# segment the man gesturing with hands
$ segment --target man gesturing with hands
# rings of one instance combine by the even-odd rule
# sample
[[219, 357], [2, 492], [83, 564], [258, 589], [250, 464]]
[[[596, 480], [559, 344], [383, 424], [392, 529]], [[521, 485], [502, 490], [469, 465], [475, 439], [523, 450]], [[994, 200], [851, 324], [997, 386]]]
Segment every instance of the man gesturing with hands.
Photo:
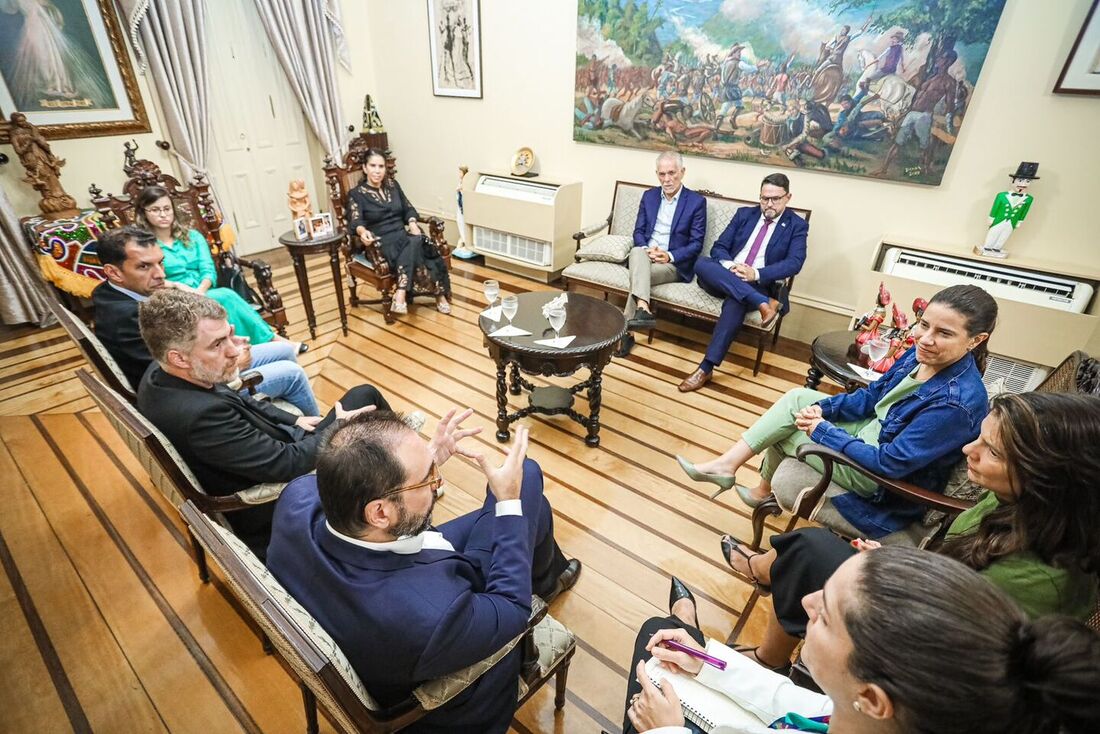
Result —
[[[513, 443], [500, 466], [462, 441], [481, 431], [460, 425], [473, 413], [469, 410], [445, 414], [431, 441], [425, 441], [394, 414], [384, 410], [361, 414], [337, 425], [322, 443], [315, 474], [297, 479], [284, 490], [276, 508], [267, 567], [336, 641], [372, 696], [384, 707], [403, 701], [418, 684], [459, 670], [493, 654], [527, 627], [533, 592], [549, 601], [577, 582], [580, 561], [567, 561], [554, 541], [552, 511], [543, 493], [543, 476], [538, 463], [526, 458], [528, 430], [519, 427]], [[458, 696], [412, 725], [410, 732], [505, 732], [514, 714], [522, 651], [521, 644]], [[431, 515], [443, 480], [439, 468], [456, 453], [476, 462], [488, 482], [483, 507], [435, 527]]]

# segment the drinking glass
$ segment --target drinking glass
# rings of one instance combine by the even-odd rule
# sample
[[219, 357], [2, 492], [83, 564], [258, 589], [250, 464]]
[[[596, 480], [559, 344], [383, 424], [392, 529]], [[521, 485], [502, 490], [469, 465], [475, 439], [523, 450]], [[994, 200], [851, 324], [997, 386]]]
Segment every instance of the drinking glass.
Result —
[[879, 337], [866, 342], [866, 350], [872, 366], [873, 365], [884, 358], [889, 350], [890, 342], [883, 338]]
[[483, 282], [483, 292], [491, 308], [499, 295], [500, 290], [498, 281], [494, 280], [487, 280]]
[[565, 307], [560, 306], [551, 309], [547, 314], [550, 325], [555, 331], [555, 338], [560, 338], [560, 330], [564, 325], [566, 318], [566, 312]]
[[503, 297], [501, 302], [503, 315], [507, 318], [508, 322], [511, 323], [518, 310], [518, 298], [514, 295], [510, 295]]

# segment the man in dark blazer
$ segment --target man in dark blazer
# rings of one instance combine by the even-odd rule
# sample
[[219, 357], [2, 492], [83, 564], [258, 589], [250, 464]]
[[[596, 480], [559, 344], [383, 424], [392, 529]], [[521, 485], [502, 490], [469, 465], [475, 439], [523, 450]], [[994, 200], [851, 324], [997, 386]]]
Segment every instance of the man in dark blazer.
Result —
[[[576, 583], [581, 568], [578, 560], [566, 561], [553, 537], [553, 513], [544, 495], [542, 471], [534, 461], [525, 459], [529, 430], [521, 425], [501, 467], [458, 443], [481, 430], [460, 428], [472, 410], [446, 414], [429, 443], [408, 428], [397, 415], [381, 412], [360, 415], [338, 427], [323, 441], [316, 474], [293, 481], [278, 499], [267, 565], [276, 578], [334, 639], [369, 692], [383, 707], [399, 704], [419, 684], [457, 671], [492, 655], [525, 630], [530, 615], [532, 592], [549, 601]], [[404, 731], [487, 734], [507, 732], [515, 710], [523, 647], [521, 643], [453, 699]], [[433, 528], [430, 519], [442, 479], [439, 469], [455, 452], [475, 460], [488, 481], [484, 507]]]
[[[642, 194], [633, 237], [633, 246], [628, 261], [631, 282], [624, 312], [629, 330], [644, 330], [653, 328], [656, 323], [650, 303], [650, 286], [679, 281], [687, 282], [692, 279], [696, 259], [702, 247], [706, 229], [706, 202], [703, 196], [681, 185], [685, 170], [681, 154], [675, 151], [664, 151], [657, 157], [656, 171], [660, 186], [649, 189]], [[633, 336], [628, 333], [621, 346], [617, 356], [627, 356], [634, 343]]]
[[740, 208], [712, 248], [709, 257], [699, 260], [695, 268], [699, 285], [708, 292], [724, 299], [722, 310], [703, 360], [697, 369], [679, 384], [680, 392], [696, 391], [709, 381], [713, 369], [722, 362], [739, 329], [748, 309], [760, 311], [763, 328], [768, 329], [777, 317], [789, 309], [787, 293], [772, 293], [779, 282], [799, 272], [805, 260], [808, 222], [786, 209], [791, 197], [788, 176], [774, 172], [763, 179], [760, 192], [760, 205]]
[[[153, 359], [140, 333], [138, 317], [139, 305], [154, 292], [165, 287], [164, 255], [153, 234], [139, 227], [126, 226], [105, 232], [97, 241], [97, 253], [107, 280], [93, 291], [92, 298], [95, 309], [95, 334], [115, 360], [135, 390]], [[241, 369], [254, 369], [263, 376], [263, 391], [271, 398], [283, 398], [297, 407], [306, 415], [317, 415], [318, 409], [307, 375], [296, 360], [298, 344], [283, 340], [252, 346], [239, 339], [243, 348]]]
[[[193, 292], [161, 289], [139, 306], [140, 331], [156, 363], [145, 374], [138, 388], [137, 403], [139, 411], [167, 436], [208, 494], [225, 496], [259, 483], [286, 482], [314, 470], [322, 432], [335, 421], [377, 408], [389, 411], [389, 405], [373, 386], [353, 387], [326, 416], [297, 416], [260, 401], [244, 397], [224, 385], [236, 378], [240, 352], [222, 306], [212, 299]], [[270, 533], [272, 503], [226, 514], [234, 531], [263, 558]]]

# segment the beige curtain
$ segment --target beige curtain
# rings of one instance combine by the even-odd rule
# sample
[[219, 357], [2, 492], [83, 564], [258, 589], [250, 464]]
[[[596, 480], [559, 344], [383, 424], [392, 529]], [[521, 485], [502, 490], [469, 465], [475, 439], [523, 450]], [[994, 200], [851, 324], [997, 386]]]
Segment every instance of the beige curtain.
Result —
[[5, 325], [33, 323], [43, 328], [56, 320], [49, 309], [45, 288], [16, 214], [5, 190], [0, 186], [0, 319]]

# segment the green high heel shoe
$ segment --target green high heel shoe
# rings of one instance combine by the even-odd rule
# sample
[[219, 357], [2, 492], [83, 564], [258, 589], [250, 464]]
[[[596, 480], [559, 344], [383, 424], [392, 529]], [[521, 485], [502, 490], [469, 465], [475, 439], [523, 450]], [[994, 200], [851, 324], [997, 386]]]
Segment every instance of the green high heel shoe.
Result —
[[735, 476], [712, 474], [699, 471], [693, 464], [677, 454], [676, 459], [683, 471], [693, 480], [703, 482], [709, 482], [717, 485], [720, 489], [711, 495], [711, 499], [717, 499], [722, 493], [734, 488], [743, 502], [750, 508], [754, 508], [764, 500], [753, 497], [750, 489], [737, 483]]

